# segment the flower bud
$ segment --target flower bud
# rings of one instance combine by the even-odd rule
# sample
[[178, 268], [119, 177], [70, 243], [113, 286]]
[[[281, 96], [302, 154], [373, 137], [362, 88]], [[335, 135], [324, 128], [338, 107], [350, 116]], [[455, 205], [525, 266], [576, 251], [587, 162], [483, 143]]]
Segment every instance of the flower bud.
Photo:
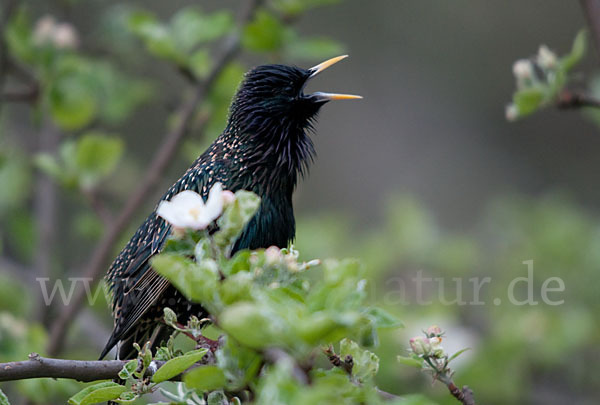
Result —
[[440, 346], [442, 339], [439, 337], [431, 337], [430, 339], [429, 337], [429, 342], [432, 348], [433, 349], [434, 349]]
[[429, 339], [429, 340], [431, 347], [431, 355], [437, 358], [440, 358], [444, 356], [444, 350], [441, 344], [442, 339], [439, 337], [433, 337]]
[[555, 53], [550, 50], [547, 46], [541, 45], [539, 49], [537, 57], [537, 62], [542, 68], [546, 69], [550, 69], [556, 66], [557, 61], [557, 57]]
[[35, 26], [33, 36], [34, 43], [37, 45], [43, 45], [50, 44], [61, 49], [72, 49], [77, 47], [79, 43], [79, 36], [74, 26], [67, 23], [62, 23], [58, 24], [53, 17], [47, 15], [38, 20]]
[[426, 355], [430, 353], [431, 349], [431, 345], [429, 339], [419, 336], [410, 339], [409, 343], [412, 351], [418, 355]]
[[174, 311], [167, 307], [165, 307], [163, 311], [164, 313], [164, 317], [165, 323], [169, 324], [167, 325], [176, 324], [177, 322], [177, 316]]
[[425, 332], [428, 337], [440, 337], [443, 333], [440, 327], [436, 325], [432, 325]]
[[529, 60], [525, 59], [521, 59], [516, 61], [513, 65], [513, 72], [515, 76], [518, 80], [531, 79], [533, 76], [533, 68], [532, 64]]
[[79, 38], [77, 33], [75, 29], [72, 25], [66, 23], [62, 23], [57, 25], [54, 31], [53, 42], [56, 47], [63, 49], [71, 49], [76, 48], [79, 44]]
[[280, 249], [276, 246], [271, 246], [265, 250], [265, 260], [267, 265], [274, 265], [280, 262], [283, 256], [282, 255]]
[[506, 106], [505, 115], [507, 120], [510, 121], [515, 121], [519, 116], [519, 112], [518, 107], [514, 104], [510, 104]]
[[226, 207], [227, 206], [231, 204], [235, 201], [235, 194], [232, 192], [228, 190], [224, 190], [222, 193], [223, 203]]

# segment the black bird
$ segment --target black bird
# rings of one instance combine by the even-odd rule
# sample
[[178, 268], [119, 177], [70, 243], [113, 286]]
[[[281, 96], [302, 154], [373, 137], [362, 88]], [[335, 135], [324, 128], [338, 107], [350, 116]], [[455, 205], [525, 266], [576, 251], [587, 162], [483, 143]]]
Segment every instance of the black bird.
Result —
[[[254, 249], [272, 246], [285, 247], [295, 238], [295, 222], [292, 203], [292, 196], [299, 176], [304, 175], [315, 155], [314, 146], [307, 132], [311, 132], [319, 109], [330, 100], [357, 99], [361, 96], [317, 92], [304, 95], [304, 88], [308, 80], [348, 55], [344, 55], [326, 61], [309, 69], [280, 65], [265, 65], [256, 67], [247, 73], [232, 102], [226, 129], [166, 193], [161, 200], [169, 200], [182, 190], [192, 190], [201, 194], [205, 200], [213, 183], [220, 182], [224, 188], [234, 192], [241, 189], [252, 191], [261, 197], [260, 207], [235, 243], [232, 254], [241, 249]], [[104, 357], [118, 343], [118, 358], [125, 359], [137, 356], [132, 344], [136, 342], [142, 345], [149, 340], [153, 345], [168, 336], [169, 332], [161, 323], [164, 307], [169, 306], [183, 319], [192, 315], [202, 316], [204, 311], [200, 305], [190, 303], [166, 280], [153, 271], [149, 263], [152, 256], [160, 252], [170, 232], [170, 226], [154, 211], [144, 222], [111, 265], [107, 277], [109, 288], [112, 294], [112, 307], [114, 318], [114, 329], [100, 357]]]

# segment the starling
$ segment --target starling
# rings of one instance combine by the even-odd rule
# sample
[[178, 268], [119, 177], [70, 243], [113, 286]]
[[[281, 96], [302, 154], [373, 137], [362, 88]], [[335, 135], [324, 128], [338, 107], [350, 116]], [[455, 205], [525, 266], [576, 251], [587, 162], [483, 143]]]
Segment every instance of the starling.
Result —
[[[232, 253], [242, 249], [254, 249], [272, 246], [285, 247], [295, 238], [295, 227], [292, 197], [299, 176], [304, 175], [315, 154], [313, 143], [307, 133], [313, 130], [314, 121], [320, 108], [330, 100], [357, 99], [361, 96], [318, 92], [304, 95], [304, 88], [308, 80], [348, 55], [330, 59], [309, 69], [276, 64], [259, 66], [247, 72], [230, 107], [228, 120], [225, 130], [164, 195], [160, 200], [169, 200], [178, 193], [185, 190], [197, 191], [205, 200], [213, 184], [220, 182], [225, 189], [235, 192], [242, 189], [252, 191], [262, 198], [257, 212], [244, 229], [232, 247]], [[150, 257], [160, 252], [172, 228], [154, 211], [142, 224], [109, 268], [107, 278], [112, 297], [112, 307], [114, 318], [114, 329], [100, 357], [104, 358], [114, 345], [118, 345], [118, 359], [127, 359], [137, 356], [132, 343], [144, 344], [148, 340], [154, 346], [170, 335], [168, 329], [162, 322], [164, 308], [168, 306], [176, 312], [181, 320], [193, 315], [201, 317], [206, 315], [201, 305], [189, 302], [170, 283], [151, 268]]]

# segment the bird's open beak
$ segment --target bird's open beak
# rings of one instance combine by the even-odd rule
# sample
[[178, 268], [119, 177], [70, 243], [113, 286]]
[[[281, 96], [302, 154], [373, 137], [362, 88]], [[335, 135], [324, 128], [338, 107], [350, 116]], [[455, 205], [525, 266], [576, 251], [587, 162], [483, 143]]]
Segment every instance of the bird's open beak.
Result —
[[[316, 92], [311, 95], [321, 101], [337, 100], [356, 99], [362, 99], [363, 97], [358, 95], [342, 94], [334, 93]], [[309, 79], [315, 76], [329, 67], [344, 59], [348, 57], [348, 55], [342, 55], [327, 60], [309, 69], [310, 74]]]

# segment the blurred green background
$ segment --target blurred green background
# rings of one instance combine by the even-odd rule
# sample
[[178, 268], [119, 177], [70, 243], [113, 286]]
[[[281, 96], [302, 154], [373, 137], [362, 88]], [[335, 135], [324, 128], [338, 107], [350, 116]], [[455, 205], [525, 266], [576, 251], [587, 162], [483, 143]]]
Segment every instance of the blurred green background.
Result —
[[[469, 384], [481, 404], [593, 404], [600, 397], [599, 298], [600, 193], [594, 175], [600, 172], [600, 135], [593, 115], [548, 109], [516, 123], [507, 123], [503, 110], [513, 91], [512, 62], [535, 54], [541, 43], [563, 55], [586, 20], [578, 3], [555, 0], [481, 2], [461, 0], [361, 1], [272, 1], [244, 35], [242, 55], [225, 70], [195, 119], [188, 137], [156, 188], [113, 250], [115, 255], [168, 187], [223, 128], [227, 105], [243, 72], [253, 65], [270, 62], [294, 63], [305, 68], [343, 52], [351, 56], [312, 82], [307, 90], [346, 92], [364, 95], [363, 101], [331, 103], [322, 110], [313, 138], [319, 157], [296, 192], [297, 246], [304, 258], [356, 256], [369, 268], [373, 298], [403, 319], [406, 328], [382, 333], [378, 354], [382, 360], [379, 387], [397, 394], [421, 392], [439, 403], [455, 403], [444, 386], [395, 362], [410, 338], [434, 323], [448, 331], [443, 343], [449, 352], [471, 347], [455, 364], [457, 384]], [[174, 109], [191, 87], [176, 64], [204, 78], [242, 2], [56, 0], [47, 2], [23, 1], [4, 30], [2, 46], [42, 82], [42, 100], [34, 105], [3, 102], [0, 121], [0, 361], [24, 359], [31, 350], [44, 353], [47, 331], [62, 305], [40, 312], [38, 275], [59, 278], [79, 273], [103, 231], [102, 219], [90, 208], [89, 191], [104, 201], [106, 211], [117, 212], [142, 177], [146, 165], [173, 119]], [[110, 333], [110, 313], [103, 298], [84, 312], [69, 335], [64, 357], [94, 359]], [[563, 279], [566, 291], [549, 294], [563, 305], [513, 305], [506, 301], [508, 285], [517, 277], [527, 276], [525, 261], [534, 260], [533, 295], [539, 302], [541, 285], [551, 276]], [[76, 383], [32, 380], [0, 388], [30, 403], [59, 403], [77, 390]], [[57, 24], [68, 23], [76, 30], [77, 45], [63, 49], [34, 39], [35, 24], [50, 14]], [[484, 305], [444, 305], [456, 297], [455, 277], [461, 280], [466, 302], [473, 297], [468, 279], [492, 277], [479, 294]], [[593, 87], [599, 57], [591, 44], [572, 86], [579, 88]], [[423, 288], [430, 305], [418, 305], [411, 281], [417, 275], [443, 278], [441, 293], [435, 281]], [[195, 33], [193, 18], [180, 13], [191, 5], [202, 8], [208, 32]], [[3, 89], [23, 90], [21, 78], [8, 75]], [[201, 45], [184, 42], [193, 35], [206, 35]], [[295, 15], [295, 8], [325, 2]]]

